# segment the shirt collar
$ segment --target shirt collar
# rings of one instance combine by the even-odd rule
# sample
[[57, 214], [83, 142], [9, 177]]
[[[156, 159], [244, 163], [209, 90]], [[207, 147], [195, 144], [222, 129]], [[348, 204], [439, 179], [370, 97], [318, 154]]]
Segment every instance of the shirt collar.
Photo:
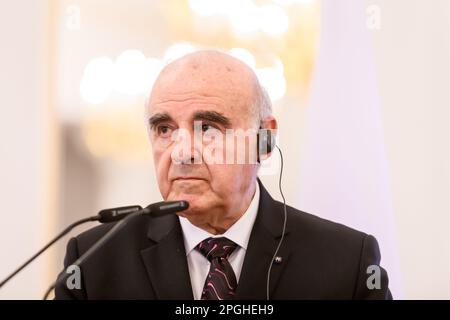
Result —
[[184, 243], [187, 255], [202, 241], [210, 237], [225, 237], [234, 242], [242, 248], [246, 250], [258, 209], [260, 194], [259, 185], [256, 183], [255, 193], [249, 206], [242, 216], [223, 234], [219, 235], [213, 235], [206, 231], [191, 224], [187, 218], [179, 216], [180, 223], [182, 228]]

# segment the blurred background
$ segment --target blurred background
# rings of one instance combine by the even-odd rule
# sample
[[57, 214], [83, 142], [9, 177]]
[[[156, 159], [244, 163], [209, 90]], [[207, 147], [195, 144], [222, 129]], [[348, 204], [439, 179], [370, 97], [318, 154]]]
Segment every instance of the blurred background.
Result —
[[[157, 74], [166, 63], [198, 49], [215, 48], [228, 52], [251, 66], [271, 97], [280, 127], [278, 141], [284, 155], [283, 189], [287, 203], [300, 209], [372, 234], [378, 239], [382, 256], [381, 264], [387, 269], [394, 298], [413, 299], [450, 299], [450, 281], [446, 273], [450, 268], [450, 206], [447, 201], [450, 188], [449, 111], [450, 55], [450, 2], [443, 0], [174, 0], [136, 0], [118, 1], [96, 0], [2, 0], [0, 14], [0, 96], [1, 102], [0, 133], [1, 167], [0, 279], [4, 278], [66, 226], [78, 219], [96, 214], [100, 209], [131, 204], [145, 205], [162, 199], [156, 183], [150, 145], [144, 123], [144, 104]], [[0, 299], [39, 299], [61, 270], [67, 236], [0, 290]], [[279, 158], [275, 153], [261, 172], [261, 178], [274, 198], [281, 199], [278, 188]], [[96, 224], [74, 230], [73, 236]]]

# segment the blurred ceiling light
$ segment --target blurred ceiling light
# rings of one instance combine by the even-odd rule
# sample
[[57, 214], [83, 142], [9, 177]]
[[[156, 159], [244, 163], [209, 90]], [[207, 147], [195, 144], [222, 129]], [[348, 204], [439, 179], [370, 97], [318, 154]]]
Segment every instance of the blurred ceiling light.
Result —
[[234, 49], [230, 49], [229, 52], [231, 55], [247, 64], [247, 65], [253, 69], [255, 69], [256, 65], [255, 57], [254, 57], [252, 53], [245, 49], [241, 48], [232, 48]]
[[167, 49], [164, 55], [163, 59], [164, 63], [168, 63], [194, 51], [195, 51], [195, 47], [188, 43], [179, 43], [173, 45]]
[[[234, 30], [240, 33], [249, 33], [261, 30], [269, 35], [274, 36], [280, 35], [288, 30], [289, 21], [288, 16], [282, 8], [276, 5], [270, 4], [259, 7], [251, 0], [189, 0], [189, 4], [192, 10], [197, 14], [203, 16], [209, 16], [219, 14], [224, 15], [228, 15], [230, 20], [231, 25]], [[286, 0], [279, 3], [282, 5], [292, 3]]]
[[206, 16], [213, 15], [218, 13], [218, 6], [220, 1], [216, 0], [189, 0], [189, 5], [193, 11], [197, 14], [204, 16]]
[[141, 51], [135, 50], [126, 50], [117, 57], [115, 65], [114, 84], [114, 88], [118, 93], [133, 95], [145, 92], [148, 87], [147, 80], [149, 75], [146, 68], [147, 60], [145, 56]]
[[314, 0], [274, 0], [274, 3], [285, 6], [285, 5], [298, 4], [303, 4], [307, 5], [311, 4]]
[[[235, 11], [239, 9], [241, 4], [243, 0], [189, 0], [189, 4], [193, 12], [201, 16], [209, 16], [219, 14], [225, 15], [230, 14]], [[245, 0], [243, 1], [249, 1]]]
[[280, 99], [285, 95], [286, 89], [286, 80], [283, 73], [277, 68], [262, 68], [256, 70], [257, 77], [261, 84], [267, 91], [272, 101], [276, 101]]
[[229, 0], [223, 1], [217, 1], [219, 2], [217, 6], [217, 12], [221, 14], [225, 14], [229, 15], [236, 11], [236, 10], [240, 10], [240, 8], [245, 1], [249, 2], [247, 1], [249, 0]]
[[146, 62], [145, 71], [146, 69], [145, 85], [144, 92], [148, 94], [149, 94], [152, 88], [155, 81], [163, 67], [161, 60], [154, 58], [148, 58]]
[[248, 0], [243, 0], [229, 13], [230, 17], [230, 21], [233, 28], [234, 29], [239, 32], [246, 33], [257, 31], [259, 27], [258, 8], [252, 1]]
[[284, 65], [280, 58], [279, 58], [275, 56], [273, 58], [274, 62], [274, 66], [280, 73], [284, 73]]
[[259, 25], [262, 30], [267, 34], [272, 36], [276, 36], [286, 32], [289, 26], [289, 20], [288, 16], [284, 10], [280, 7], [276, 5], [271, 4], [267, 4], [258, 9], [258, 13]]
[[106, 100], [111, 93], [113, 88], [114, 68], [114, 63], [109, 57], [99, 57], [91, 60], [87, 65], [84, 70], [83, 76], [80, 85], [80, 93], [84, 101], [91, 104], [98, 104]]
[[273, 0], [273, 2], [279, 5], [285, 6], [290, 5], [296, 2], [296, 0]]

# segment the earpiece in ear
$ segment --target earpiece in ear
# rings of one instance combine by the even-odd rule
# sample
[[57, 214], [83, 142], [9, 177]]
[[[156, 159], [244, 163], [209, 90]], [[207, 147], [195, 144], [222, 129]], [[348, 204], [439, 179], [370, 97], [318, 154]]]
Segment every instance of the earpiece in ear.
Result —
[[260, 156], [269, 154], [274, 149], [275, 145], [275, 138], [272, 134], [271, 130], [267, 129], [264, 129], [260, 127], [259, 131], [257, 135], [258, 158], [257, 161], [260, 162]]

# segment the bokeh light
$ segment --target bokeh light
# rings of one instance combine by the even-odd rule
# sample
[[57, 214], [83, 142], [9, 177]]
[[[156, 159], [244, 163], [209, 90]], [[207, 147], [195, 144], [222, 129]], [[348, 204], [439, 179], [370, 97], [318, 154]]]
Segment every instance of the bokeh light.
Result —
[[113, 90], [114, 68], [114, 62], [109, 57], [99, 57], [91, 60], [85, 68], [80, 86], [80, 92], [83, 99], [87, 102], [93, 104], [98, 104], [105, 101]]

